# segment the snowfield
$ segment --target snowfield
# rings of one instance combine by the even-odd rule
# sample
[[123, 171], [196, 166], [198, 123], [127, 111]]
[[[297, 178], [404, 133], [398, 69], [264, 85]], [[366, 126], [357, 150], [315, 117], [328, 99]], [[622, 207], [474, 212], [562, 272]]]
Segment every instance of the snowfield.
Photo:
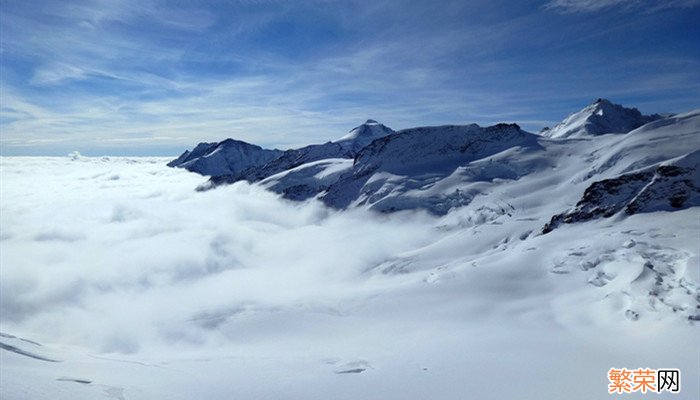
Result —
[[[700, 377], [698, 322], [698, 208], [648, 212], [562, 225], [545, 235], [540, 232], [552, 216], [571, 208], [589, 183], [581, 184], [577, 193], [545, 190], [544, 175], [516, 178], [493, 190], [499, 197], [482, 197], [439, 216], [419, 209], [382, 214], [361, 207], [337, 211], [314, 199], [294, 203], [264, 189], [276, 179], [257, 185], [240, 182], [200, 193], [193, 189], [208, 179], [181, 169], [166, 167], [167, 159], [131, 158], [0, 158], [1, 242], [0, 397], [7, 399], [606, 399], [609, 368], [681, 368], [682, 393], [658, 394], [654, 398], [698, 398]], [[293, 179], [327, 178], [353, 167], [340, 159], [289, 171]]]

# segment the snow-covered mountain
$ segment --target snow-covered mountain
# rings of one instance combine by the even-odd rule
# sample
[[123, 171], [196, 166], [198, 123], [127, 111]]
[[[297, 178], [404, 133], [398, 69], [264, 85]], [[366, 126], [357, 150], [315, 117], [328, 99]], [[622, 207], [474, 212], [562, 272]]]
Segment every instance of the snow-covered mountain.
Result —
[[264, 164], [282, 155], [282, 151], [264, 149], [259, 146], [232, 139], [227, 139], [217, 143], [200, 143], [191, 151], [185, 151], [180, 157], [170, 162], [167, 166], [183, 168], [203, 175], [216, 176], [237, 174], [248, 168]]
[[352, 129], [349, 133], [337, 140], [335, 142], [350, 151], [353, 155], [376, 139], [378, 139], [395, 133], [392, 129], [372, 119], [368, 119], [365, 123]]
[[[354, 160], [329, 159], [324, 162], [311, 162], [268, 177], [263, 182], [264, 186], [291, 199], [303, 199], [321, 194], [325, 203], [336, 208], [346, 208], [352, 203], [356, 205], [371, 205], [376, 209], [388, 211], [414, 207], [409, 204], [402, 206], [393, 203], [391, 199], [405, 192], [408, 187], [389, 177], [405, 176], [412, 181], [412, 185], [425, 181], [422, 186], [451, 173], [460, 165], [518, 145], [526, 146], [528, 142], [533, 144], [537, 136], [521, 131], [517, 125], [500, 124], [486, 129], [474, 124], [463, 126], [422, 127], [404, 130], [391, 135], [381, 136], [356, 154]], [[440, 213], [460, 204], [460, 196], [447, 200], [440, 198], [421, 200], [436, 204], [424, 207]], [[374, 174], [377, 179], [367, 182]], [[418, 208], [423, 208], [422, 204], [414, 204]], [[388, 186], [396, 189], [394, 193]]]
[[[495, 162], [493, 157], [507, 150], [513, 154], [536, 151], [536, 136], [523, 131], [515, 124], [502, 124], [483, 128], [474, 124], [462, 126], [421, 127], [400, 131], [396, 134], [375, 141], [358, 153], [351, 171], [345, 174], [322, 195], [323, 202], [333, 207], [367, 206], [380, 211], [395, 211], [405, 209], [422, 208], [442, 215], [452, 208], [468, 204], [479, 189], [458, 187], [446, 182], [458, 183], [461, 179], [452, 175], [464, 173], [471, 174], [470, 181], [492, 180], [499, 177], [514, 178], [519, 174], [505, 162]], [[466, 173], [465, 166], [472, 166]]]
[[[612, 216], [625, 209], [627, 213], [698, 206], [696, 162], [699, 150], [700, 114], [693, 112], [666, 117], [644, 116], [638, 111], [600, 99], [541, 135], [524, 132], [517, 124], [499, 124], [488, 127], [472, 125], [409, 128], [396, 132], [370, 119], [337, 141], [290, 150], [265, 163], [215, 173], [210, 182], [213, 186], [243, 180], [257, 183], [289, 199], [300, 200], [317, 197], [327, 205], [339, 209], [365, 207], [384, 213], [418, 208], [442, 216], [455, 208], [495, 201], [511, 206], [521, 200], [531, 197], [534, 189], [552, 193], [558, 199], [559, 209], [549, 210], [544, 230], [548, 232], [561, 223], [583, 221], [598, 216]], [[206, 159], [207, 149], [200, 145], [192, 151], [190, 158]]]
[[[539, 190], [561, 193], [559, 199], [574, 203], [574, 196], [581, 198], [589, 187], [591, 191], [614, 182], [621, 188], [609, 189], [616, 194], [619, 189], [629, 191], [629, 211], [676, 209], [700, 205], [696, 164], [699, 158], [700, 116], [696, 111], [652, 122], [625, 135], [609, 135], [583, 145], [577, 140], [550, 139], [527, 133], [515, 126], [502, 124], [485, 128], [476, 126], [421, 128], [406, 130], [372, 143], [356, 156], [354, 165], [319, 197], [327, 204], [337, 208], [366, 206], [382, 212], [409, 209], [423, 209], [438, 214], [444, 214], [456, 207], [465, 206], [478, 198], [505, 201], [514, 204], [525, 195], [517, 192], [520, 188], [541, 181], [546, 183]], [[614, 205], [624, 201], [611, 194], [599, 200]], [[612, 215], [628, 204], [608, 207], [603, 214]]]
[[386, 126], [370, 119], [363, 124], [353, 129], [346, 135], [337, 140], [321, 144], [315, 144], [296, 149], [291, 149], [283, 152], [278, 150], [267, 150], [257, 146], [231, 139], [227, 139], [219, 143], [201, 143], [191, 151], [186, 151], [177, 159], [167, 165], [173, 167], [181, 167], [200, 174], [212, 176], [212, 183], [216, 185], [244, 180], [251, 182], [256, 182], [283, 171], [291, 169], [303, 164], [320, 160], [339, 158], [353, 158], [358, 151], [374, 140], [394, 133], [394, 131]]
[[580, 222], [602, 217], [610, 217], [619, 213], [630, 215], [641, 212], [672, 211], [700, 205], [700, 109], [692, 112], [676, 115], [647, 124], [611, 142], [605, 140], [601, 143], [610, 143], [609, 147], [597, 149], [590, 153], [589, 166], [586, 173], [580, 178], [581, 182], [592, 182], [585, 190], [575, 208], [566, 212], [553, 216], [550, 222], [544, 227], [543, 232], [549, 232], [562, 223]]
[[540, 133], [542, 136], [554, 138], [578, 138], [594, 136], [611, 133], [626, 133], [658, 118], [662, 117], [656, 114], [649, 116], [643, 115], [635, 108], [626, 108], [621, 105], [615, 104], [606, 99], [599, 99], [578, 112], [572, 114], [558, 124], [551, 128], [544, 128]]
[[297, 167], [303, 164], [321, 160], [341, 158], [352, 159], [353, 153], [339, 143], [331, 142], [307, 146], [297, 149], [286, 150], [282, 155], [264, 164], [249, 167], [235, 174], [221, 174], [210, 181], [215, 185], [235, 182], [241, 180], [246, 180], [250, 182], [256, 182], [283, 171], [289, 170]]

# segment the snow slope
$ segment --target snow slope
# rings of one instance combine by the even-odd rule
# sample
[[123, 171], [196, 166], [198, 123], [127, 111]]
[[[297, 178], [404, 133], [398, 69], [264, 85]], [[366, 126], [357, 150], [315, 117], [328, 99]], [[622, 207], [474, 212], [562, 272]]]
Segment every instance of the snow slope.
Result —
[[342, 174], [352, 168], [353, 159], [341, 158], [339, 159], [325, 159], [318, 161], [313, 161], [271, 176], [261, 181], [260, 185], [270, 190], [283, 195], [283, 197], [292, 200], [305, 200], [315, 196], [327, 190], [331, 185], [337, 181]]
[[543, 228], [543, 232], [548, 233], [562, 223], [572, 223], [584, 221], [600, 217], [610, 217], [624, 210], [625, 214], [629, 215], [642, 212], [671, 211], [700, 205], [700, 149], [673, 161], [663, 163], [657, 166], [646, 168], [638, 172], [622, 174], [618, 177], [595, 182], [586, 189], [581, 200], [577, 204], [575, 209], [562, 214], [555, 215], [549, 223]]
[[236, 182], [240, 180], [245, 180], [251, 182], [256, 182], [281, 172], [295, 168], [303, 164], [328, 159], [334, 159], [341, 158], [352, 159], [352, 153], [338, 143], [329, 142], [324, 144], [306, 146], [298, 149], [287, 150], [279, 157], [263, 165], [252, 167], [245, 170], [238, 174], [223, 175], [211, 180], [212, 185], [217, 185]]
[[578, 112], [572, 114], [558, 124], [551, 128], [545, 128], [540, 133], [542, 136], [554, 138], [577, 138], [594, 136], [611, 133], [626, 133], [647, 123], [662, 118], [658, 115], [644, 116], [635, 108], [626, 108], [621, 105], [615, 104], [606, 99], [599, 99]]

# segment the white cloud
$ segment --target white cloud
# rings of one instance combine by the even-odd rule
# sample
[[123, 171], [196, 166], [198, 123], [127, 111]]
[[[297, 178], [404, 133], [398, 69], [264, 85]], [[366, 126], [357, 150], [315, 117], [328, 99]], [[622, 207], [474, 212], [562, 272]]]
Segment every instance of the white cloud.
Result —
[[566, 13], [594, 12], [608, 7], [619, 6], [629, 7], [638, 4], [640, 0], [553, 0], [545, 5], [545, 7], [559, 12]]
[[210, 325], [234, 317], [241, 309], [268, 310], [291, 308], [313, 311], [328, 301], [342, 303], [354, 285], [364, 286], [363, 270], [401, 252], [420, 247], [435, 238], [427, 217], [398, 215], [375, 220], [363, 212], [339, 214], [314, 203], [291, 204], [264, 190], [241, 184], [203, 193], [193, 191], [203, 178], [178, 169], [165, 168], [163, 159], [110, 159], [65, 157], [54, 159], [2, 159], [2, 233], [0, 260], [2, 264], [1, 298], [3, 330], [47, 332], [43, 340], [61, 340], [85, 344], [102, 351], [135, 352], [145, 345], [183, 341], [206, 342], [217, 338]]
[[674, 0], [668, 1], [646, 0], [551, 0], [544, 7], [564, 14], [579, 13], [587, 13], [596, 12], [605, 9], [615, 7], [621, 9], [643, 9], [657, 11], [670, 8], [686, 8], [700, 6], [700, 1], [696, 0]]

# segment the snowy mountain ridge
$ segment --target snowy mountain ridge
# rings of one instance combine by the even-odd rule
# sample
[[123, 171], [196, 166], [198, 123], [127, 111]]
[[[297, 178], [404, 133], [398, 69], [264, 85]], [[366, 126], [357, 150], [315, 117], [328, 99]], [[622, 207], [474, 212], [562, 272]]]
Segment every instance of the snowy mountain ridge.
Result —
[[[452, 208], [468, 204], [473, 196], [470, 190], [455, 189], [454, 194], [444, 194], [443, 190], [431, 191], [436, 182], [448, 177], [460, 168], [478, 160], [487, 158], [509, 149], [522, 149], [536, 143], [536, 136], [523, 131], [516, 124], [501, 124], [483, 128], [475, 124], [461, 126], [447, 126], [414, 128], [400, 131], [395, 134], [375, 141], [358, 153], [351, 169], [324, 193], [320, 198], [328, 205], [335, 208], [366, 205], [381, 211], [395, 211], [420, 207], [436, 214], [444, 214]], [[492, 165], [484, 174], [504, 174], [510, 176], [511, 170]], [[412, 197], [411, 190], [419, 196]]]
[[[484, 128], [476, 124], [411, 128], [395, 131], [373, 120], [368, 120], [337, 141], [285, 151], [275, 158], [258, 164], [249, 163], [216, 171], [204, 189], [243, 180], [259, 184], [292, 200], [316, 198], [335, 209], [362, 207], [384, 212], [418, 209], [442, 216], [454, 209], [490, 199], [512, 204], [523, 203], [523, 210], [532, 206], [526, 200], [533, 190], [549, 191], [557, 195], [558, 212], [547, 215], [542, 231], [549, 232], [560, 224], [616, 215], [624, 210], [639, 212], [680, 209], [700, 205], [698, 196], [697, 161], [700, 156], [700, 112], [696, 111], [667, 117], [642, 115], [638, 110], [628, 108], [600, 99], [540, 135], [525, 132], [516, 124], [498, 124]], [[215, 157], [221, 145], [199, 145], [172, 163], [188, 168], [188, 163]], [[682, 158], [684, 167], [677, 171], [672, 165]], [[592, 203], [592, 192], [599, 198]]]
[[499, 124], [494, 126], [483, 128], [475, 124], [461, 126], [454, 125], [414, 128], [403, 130], [397, 134], [376, 140], [359, 152], [355, 158], [355, 162], [361, 172], [370, 169], [378, 169], [391, 172], [424, 172], [435, 169], [440, 169], [446, 164], [450, 164], [456, 161], [465, 162], [477, 159], [515, 145], [525, 140], [532, 135], [523, 131], [515, 124]]
[[259, 146], [232, 139], [227, 139], [218, 143], [200, 143], [191, 151], [186, 151], [178, 158], [170, 162], [167, 166], [184, 168], [190, 171], [205, 175], [215, 176], [236, 174], [248, 168], [266, 163], [277, 158], [282, 155], [282, 151], [264, 149]]
[[[353, 129], [346, 135], [337, 140], [284, 151], [264, 149], [244, 142], [228, 139], [218, 143], [201, 143], [191, 151], [186, 151], [179, 157], [167, 165], [182, 168], [205, 175], [211, 176], [214, 184], [232, 183], [241, 180], [256, 182], [280, 172], [294, 168], [305, 163], [326, 159], [341, 158], [352, 159], [358, 151], [374, 140], [394, 133], [394, 131], [386, 126], [370, 119], [363, 124]], [[224, 158], [215, 155], [219, 152], [237, 154], [242, 151], [251, 157], [230, 157]], [[213, 157], [215, 161], [209, 159]]]

